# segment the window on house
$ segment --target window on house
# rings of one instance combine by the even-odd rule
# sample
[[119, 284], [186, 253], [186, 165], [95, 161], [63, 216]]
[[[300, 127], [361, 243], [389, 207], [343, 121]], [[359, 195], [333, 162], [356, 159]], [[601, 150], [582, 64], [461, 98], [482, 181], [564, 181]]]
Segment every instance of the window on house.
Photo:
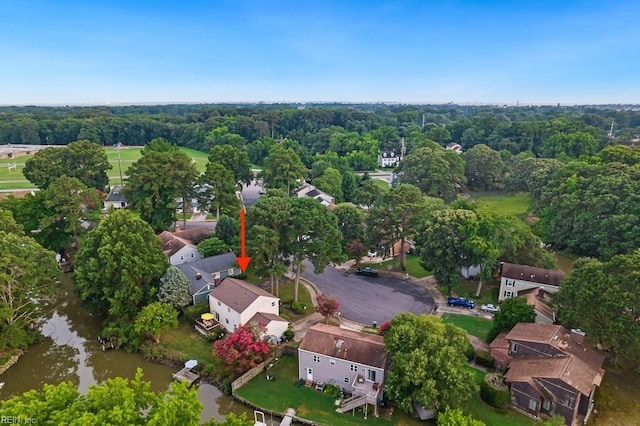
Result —
[[182, 254], [180, 257], [180, 260], [184, 260], [184, 256]]
[[534, 399], [530, 399], [529, 402], [528, 406], [529, 410], [534, 411], [536, 411], [538, 407], [538, 401]]
[[330, 359], [329, 362], [330, 365], [335, 366], [336, 364], [336, 360], [334, 359]]
[[350, 379], [347, 377], [344, 378], [344, 383], [350, 383]]
[[504, 291], [504, 296], [505, 298], [509, 298], [513, 297], [513, 292], [509, 291]]
[[513, 287], [515, 286], [515, 280], [513, 280], [507, 279], [506, 282], [506, 286]]
[[319, 363], [320, 361], [320, 357], [318, 355], [314, 355], [313, 357], [313, 361]]
[[514, 353], [517, 353], [517, 344], [515, 342], [511, 342], [510, 345], [510, 351]]
[[220, 320], [219, 313], [217, 312], [215, 312], [215, 320], [219, 322]]
[[228, 306], [227, 310], [228, 308], [228, 312], [230, 312], [230, 308]]
[[552, 401], [550, 400], [544, 400], [542, 404], [542, 409], [548, 412], [551, 410], [551, 405]]
[[276, 302], [274, 300], [271, 304], [272, 307], [275, 307], [276, 306]]
[[217, 302], [218, 306], [221, 306], [221, 302], [219, 301]]
[[358, 370], [358, 366], [353, 364], [350, 364], [350, 371], [357, 372]]
[[230, 324], [229, 323], [228, 317], [227, 319], [225, 319], [226, 324]]
[[234, 275], [234, 270], [235, 269], [232, 268], [228, 269], [227, 273], [229, 274], [227, 275]]
[[367, 380], [369, 381], [376, 382], [377, 380], [377, 371], [375, 370], [370, 369], [368, 370], [367, 371]]
[[194, 256], [194, 253], [191, 253], [191, 258], [195, 257]]

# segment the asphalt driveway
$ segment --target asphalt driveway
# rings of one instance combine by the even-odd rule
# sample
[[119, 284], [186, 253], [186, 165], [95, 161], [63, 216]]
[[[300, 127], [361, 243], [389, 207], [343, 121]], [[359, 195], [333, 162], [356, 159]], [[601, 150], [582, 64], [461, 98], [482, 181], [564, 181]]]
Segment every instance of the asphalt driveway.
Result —
[[363, 324], [372, 324], [375, 320], [379, 325], [401, 312], [411, 312], [417, 314], [432, 312], [435, 304], [433, 297], [426, 289], [414, 283], [397, 278], [387, 276], [383, 270], [379, 277], [366, 277], [360, 276], [329, 267], [320, 275], [314, 274], [312, 265], [307, 263], [307, 270], [303, 273], [303, 277], [314, 283], [323, 293], [336, 298], [340, 304], [339, 310], [343, 318]]

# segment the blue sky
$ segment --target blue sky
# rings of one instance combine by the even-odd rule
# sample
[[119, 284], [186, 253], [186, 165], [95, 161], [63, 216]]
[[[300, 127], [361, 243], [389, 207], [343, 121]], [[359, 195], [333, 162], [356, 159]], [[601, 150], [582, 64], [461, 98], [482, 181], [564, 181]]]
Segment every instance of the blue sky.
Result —
[[600, 103], [640, 103], [640, 1], [455, 1], [297, 0], [69, 1], [0, 1], [0, 104], [85, 104], [177, 102], [299, 102], [515, 103], [592, 104]]

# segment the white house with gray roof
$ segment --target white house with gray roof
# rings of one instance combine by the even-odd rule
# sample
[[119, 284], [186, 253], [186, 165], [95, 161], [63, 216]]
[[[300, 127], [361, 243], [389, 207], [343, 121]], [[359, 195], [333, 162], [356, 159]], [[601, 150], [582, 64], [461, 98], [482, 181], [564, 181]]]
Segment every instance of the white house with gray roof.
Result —
[[113, 185], [110, 189], [109, 193], [103, 203], [105, 209], [107, 210], [110, 208], [116, 209], [125, 208], [128, 206], [126, 198], [122, 192], [123, 186], [121, 185]]
[[252, 323], [263, 324], [266, 328], [266, 334], [279, 339], [288, 328], [288, 322], [279, 316], [279, 299], [266, 291], [253, 284], [234, 278], [226, 278], [209, 293], [209, 301], [210, 311], [214, 316], [215, 320], [221, 324], [228, 332], [233, 332], [240, 326]]
[[208, 301], [208, 295], [218, 282], [230, 276], [235, 276], [241, 274], [241, 270], [236, 264], [236, 257], [234, 253], [230, 252], [208, 257], [192, 262], [175, 265], [189, 279], [191, 293], [194, 304]]

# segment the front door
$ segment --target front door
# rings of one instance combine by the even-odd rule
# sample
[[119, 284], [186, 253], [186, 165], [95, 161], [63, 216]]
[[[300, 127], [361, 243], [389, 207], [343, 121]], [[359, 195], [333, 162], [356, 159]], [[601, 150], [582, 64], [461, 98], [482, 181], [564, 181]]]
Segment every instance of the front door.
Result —
[[311, 368], [307, 368], [307, 380], [312, 381], [313, 381], [313, 369]]

